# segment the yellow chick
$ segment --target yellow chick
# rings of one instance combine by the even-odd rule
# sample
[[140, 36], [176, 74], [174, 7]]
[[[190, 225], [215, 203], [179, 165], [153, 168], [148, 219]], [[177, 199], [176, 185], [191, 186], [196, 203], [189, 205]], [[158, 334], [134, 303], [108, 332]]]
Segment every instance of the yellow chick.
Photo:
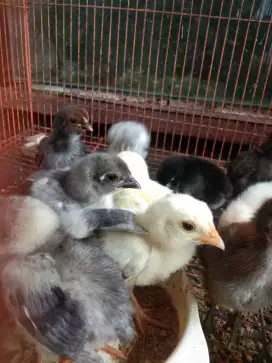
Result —
[[166, 279], [174, 272], [184, 267], [194, 255], [197, 245], [202, 244], [209, 244], [224, 250], [224, 244], [214, 226], [212, 213], [207, 204], [188, 195], [182, 194], [170, 194], [152, 202], [152, 198], [143, 191], [140, 193], [130, 189], [130, 191], [123, 192], [118, 191], [112, 199], [113, 204], [117, 202], [120, 208], [124, 206], [135, 213], [135, 223], [145, 230], [147, 234], [142, 234], [122, 232], [101, 232], [101, 236], [104, 252], [118, 264], [122, 271], [128, 285], [131, 289], [131, 296], [136, 312], [136, 322], [143, 333], [142, 320], [145, 319], [155, 326], [160, 324], [148, 317], [139, 306], [133, 294], [133, 287], [137, 285], [145, 286], [158, 283]]

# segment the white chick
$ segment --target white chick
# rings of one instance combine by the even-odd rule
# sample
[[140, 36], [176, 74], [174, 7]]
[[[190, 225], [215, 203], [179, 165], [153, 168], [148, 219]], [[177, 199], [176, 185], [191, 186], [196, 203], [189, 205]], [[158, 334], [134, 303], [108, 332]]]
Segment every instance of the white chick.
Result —
[[1, 242], [0, 247], [0, 255], [11, 254], [15, 255], [17, 254], [26, 255], [34, 251], [42, 249], [45, 244], [49, 249], [48, 242], [49, 240], [53, 247], [60, 237], [60, 220], [56, 212], [43, 202], [30, 196], [0, 196], [0, 213], [1, 217], [0, 222], [0, 238]]
[[[136, 223], [143, 229], [147, 231], [147, 235], [140, 235], [123, 232], [101, 232], [100, 236], [102, 240], [104, 252], [110, 257], [117, 262], [122, 271], [128, 285], [131, 289], [131, 297], [135, 306], [136, 316], [136, 321], [142, 333], [143, 332], [142, 321], [144, 319], [155, 325], [160, 325], [145, 314], [137, 303], [132, 291], [135, 285], [145, 286], [158, 283], [168, 278], [171, 274], [180, 269], [189, 262], [195, 252], [197, 245], [202, 244], [208, 244], [219, 248], [224, 249], [224, 244], [214, 226], [212, 213], [207, 204], [188, 195], [182, 194], [172, 194], [159, 199], [154, 202], [142, 213], [136, 213], [135, 218]], [[143, 209], [145, 208], [143, 201]]]
[[147, 157], [150, 144], [150, 135], [145, 125], [138, 123], [134, 121], [121, 121], [111, 126], [108, 132], [107, 139], [109, 145], [108, 152], [117, 154], [122, 151], [133, 151], [140, 154], [143, 158]]
[[125, 162], [130, 171], [132, 175], [140, 185], [142, 190], [146, 192], [150, 196], [152, 196], [152, 199], [155, 200], [169, 194], [173, 194], [172, 190], [167, 187], [160, 184], [156, 181], [150, 179], [147, 165], [144, 159], [140, 154], [130, 151], [124, 151], [120, 153], [119, 152], [118, 157], [120, 158]]
[[218, 228], [220, 229], [229, 225], [233, 223], [240, 223], [247, 222], [253, 219], [256, 212], [266, 200], [272, 198], [272, 182], [263, 182], [257, 183], [249, 187], [233, 201], [229, 205], [226, 209], [222, 214], [219, 221]]

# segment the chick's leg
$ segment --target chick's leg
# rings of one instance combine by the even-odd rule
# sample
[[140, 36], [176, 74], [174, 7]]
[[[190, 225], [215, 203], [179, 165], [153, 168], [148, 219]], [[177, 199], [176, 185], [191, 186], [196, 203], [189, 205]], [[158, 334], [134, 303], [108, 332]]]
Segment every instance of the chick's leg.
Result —
[[58, 359], [58, 363], [73, 363], [73, 360], [66, 358], [61, 357]]
[[143, 309], [139, 304], [132, 290], [130, 293], [130, 297], [135, 313], [135, 322], [139, 329], [143, 337], [145, 335], [144, 328], [144, 321], [145, 321], [151, 325], [161, 328], [165, 329], [170, 328], [165, 324], [163, 323], [158, 320], [154, 319], [147, 315], [150, 313], [151, 309]]
[[126, 361], [127, 359], [126, 355], [122, 352], [121, 351], [114, 348], [109, 345], [105, 345], [104, 347], [96, 349], [98, 350], [96, 351], [103, 351], [107, 353], [113, 357], [118, 359]]

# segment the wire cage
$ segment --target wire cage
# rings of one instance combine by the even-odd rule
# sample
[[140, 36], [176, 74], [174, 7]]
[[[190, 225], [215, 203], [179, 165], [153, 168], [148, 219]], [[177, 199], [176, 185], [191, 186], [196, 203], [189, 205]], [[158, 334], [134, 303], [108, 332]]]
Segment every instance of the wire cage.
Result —
[[94, 129], [92, 137], [85, 140], [94, 147], [106, 147], [105, 136], [110, 125], [121, 120], [137, 120], [147, 125], [152, 133], [152, 146], [149, 158], [150, 166], [154, 168], [163, 157], [178, 153], [197, 155], [211, 159], [221, 164], [234, 158], [239, 152], [263, 141], [266, 135], [272, 131], [272, 4], [270, 0], [213, 0], [207, 1], [175, 0], [0, 0], [0, 171], [0, 193], [9, 193], [23, 185], [26, 178], [36, 167], [32, 155], [24, 154], [20, 148], [26, 136], [37, 132], [50, 131], [52, 124], [52, 116], [61, 105], [74, 102], [84, 105], [90, 114]]

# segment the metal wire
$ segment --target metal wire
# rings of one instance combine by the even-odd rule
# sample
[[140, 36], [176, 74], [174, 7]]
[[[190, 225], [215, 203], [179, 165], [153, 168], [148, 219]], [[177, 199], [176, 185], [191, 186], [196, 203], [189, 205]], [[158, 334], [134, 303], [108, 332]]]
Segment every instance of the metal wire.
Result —
[[152, 133], [152, 164], [173, 153], [201, 155], [222, 162], [232, 159], [237, 153], [253, 144], [259, 144], [272, 127], [271, 99], [272, 89], [272, 18], [271, 9], [260, 9], [260, 1], [244, 2], [212, 0], [208, 1], [164, 0], [55, 0], [0, 0], [1, 48], [0, 69], [2, 77], [0, 93], [1, 147], [11, 146], [10, 139], [14, 142], [27, 133], [52, 127], [52, 117], [60, 105], [71, 102], [80, 103], [87, 108], [94, 126], [94, 138], [104, 141], [109, 125], [122, 119], [134, 119], [146, 124]]

